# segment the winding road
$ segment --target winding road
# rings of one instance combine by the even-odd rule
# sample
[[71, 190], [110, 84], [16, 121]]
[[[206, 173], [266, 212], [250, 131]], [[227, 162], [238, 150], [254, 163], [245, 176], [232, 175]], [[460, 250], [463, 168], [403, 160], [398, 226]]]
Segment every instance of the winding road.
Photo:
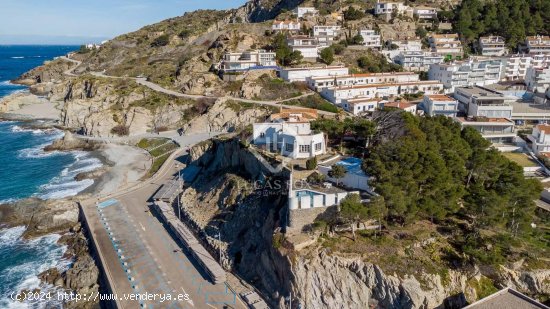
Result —
[[[296, 108], [296, 105], [286, 105], [282, 103], [291, 101], [314, 95], [316, 92], [310, 92], [294, 97], [286, 99], [269, 101], [246, 99], [228, 96], [218, 96], [198, 95], [186, 94], [164, 88], [159, 85], [149, 81], [145, 78], [123, 77], [107, 75], [101, 72], [90, 72], [93, 76], [106, 78], [119, 79], [130, 79], [134, 80], [139, 84], [158, 92], [177, 97], [195, 99], [207, 98], [214, 99], [223, 99], [232, 100], [240, 102], [268, 106], [291, 108]], [[72, 59], [65, 56], [59, 58], [76, 64], [77, 65], [63, 73], [66, 75], [75, 77], [79, 76], [73, 72], [82, 62], [77, 60]], [[333, 116], [335, 113], [319, 110], [318, 113], [322, 115]]]

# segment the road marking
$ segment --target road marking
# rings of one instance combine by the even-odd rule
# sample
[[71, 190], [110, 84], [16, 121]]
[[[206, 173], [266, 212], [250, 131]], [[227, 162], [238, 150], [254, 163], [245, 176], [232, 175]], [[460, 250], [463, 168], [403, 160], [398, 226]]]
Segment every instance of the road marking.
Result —
[[145, 227], [140, 223], [138, 224], [140, 225], [142, 230], [145, 231], [146, 231]]
[[217, 309], [218, 308], [212, 305], [207, 303], [207, 304], [209, 307]]

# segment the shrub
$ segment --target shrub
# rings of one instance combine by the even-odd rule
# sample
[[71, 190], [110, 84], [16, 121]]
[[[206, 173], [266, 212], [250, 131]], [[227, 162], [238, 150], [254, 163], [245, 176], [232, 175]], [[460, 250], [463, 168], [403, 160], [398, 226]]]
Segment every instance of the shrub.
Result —
[[317, 157], [315, 157], [308, 159], [306, 162], [306, 169], [308, 170], [312, 170], [316, 169], [317, 165]]
[[120, 136], [128, 136], [129, 134], [129, 127], [124, 125], [117, 125], [111, 129], [111, 133]]
[[166, 34], [165, 34], [158, 37], [151, 43], [151, 47], [159, 47], [168, 45], [169, 41], [169, 36]]

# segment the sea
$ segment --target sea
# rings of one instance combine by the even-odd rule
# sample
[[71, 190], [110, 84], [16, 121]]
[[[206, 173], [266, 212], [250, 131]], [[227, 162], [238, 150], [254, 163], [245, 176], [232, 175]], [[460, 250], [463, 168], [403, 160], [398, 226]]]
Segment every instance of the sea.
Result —
[[[75, 195], [93, 184], [93, 180], [74, 181], [74, 177], [79, 173], [93, 170], [101, 166], [101, 161], [88, 153], [80, 151], [68, 152], [44, 152], [43, 147], [63, 136], [63, 132], [56, 129], [46, 129], [42, 130], [29, 128], [25, 123], [14, 121], [0, 121], [0, 204], [14, 202], [21, 199], [32, 197], [43, 199], [58, 199]], [[71, 261], [62, 258], [66, 248], [56, 243], [61, 235], [48, 235], [30, 240], [21, 239], [25, 227], [4, 228], [0, 227], [0, 308], [55, 308], [61, 306], [54, 299], [32, 303], [21, 303], [12, 299], [13, 293], [23, 290], [33, 290], [39, 288], [44, 292], [52, 287], [41, 285], [37, 275], [41, 272], [53, 267], [57, 267], [62, 270], [70, 266]], [[54, 57], [66, 54], [79, 48], [76, 46], [0, 46], [0, 98], [14, 93], [27, 91], [27, 87], [10, 84], [10, 80]]]

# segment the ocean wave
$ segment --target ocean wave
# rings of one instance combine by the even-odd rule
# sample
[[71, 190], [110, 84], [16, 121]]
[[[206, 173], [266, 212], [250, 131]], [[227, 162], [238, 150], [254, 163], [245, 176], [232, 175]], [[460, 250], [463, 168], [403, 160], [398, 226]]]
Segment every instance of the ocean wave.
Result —
[[10, 131], [14, 133], [27, 132], [33, 133], [33, 134], [37, 135], [56, 134], [60, 135], [59, 134], [60, 131], [55, 129], [43, 129], [29, 128], [21, 127], [17, 125], [15, 125], [11, 127]]
[[22, 56], [14, 56], [9, 58], [13, 59], [23, 59], [26, 57]]
[[23, 226], [17, 226], [19, 227], [15, 227], [3, 230], [0, 230], [0, 248], [5, 247], [11, 246], [17, 242], [23, 234], [25, 232], [26, 228]]
[[13, 203], [19, 200], [20, 199], [11, 198], [7, 198], [9, 199], [0, 200], [0, 205], [4, 204], [8, 204]]
[[36, 159], [54, 156], [59, 155], [63, 154], [62, 153], [58, 151], [52, 151], [48, 152], [44, 151], [45, 147], [51, 144], [51, 142], [48, 142], [29, 148], [22, 149], [18, 151], [18, 157], [21, 158], [32, 159]]
[[[3, 270], [2, 275], [0, 273], [1, 281], [14, 283], [13, 288], [14, 291], [31, 290], [38, 288], [42, 291], [53, 290], [57, 288], [47, 284], [43, 284], [37, 276], [42, 272], [54, 267], [62, 271], [67, 270], [72, 261], [61, 258], [68, 247], [57, 245], [60, 235], [56, 234], [47, 235], [30, 240], [25, 240], [20, 237], [25, 230], [25, 227], [15, 227], [0, 231], [0, 248], [3, 251], [18, 250], [17, 247], [22, 248], [30, 254], [32, 254], [32, 258], [28, 258], [17, 263]], [[13, 302], [7, 297], [0, 297], [0, 308], [48, 308], [52, 307], [53, 303], [46, 304], [45, 302], [36, 303], [22, 302]]]
[[88, 153], [80, 151], [77, 151], [72, 153], [75, 159], [75, 162], [64, 168], [61, 172], [59, 176], [54, 178], [47, 184], [41, 186], [39, 193], [37, 196], [42, 199], [57, 199], [76, 195], [87, 188], [94, 184], [94, 180], [90, 179], [85, 179], [77, 182], [74, 178], [80, 173], [93, 171], [103, 166], [102, 162], [99, 159], [92, 156]]

